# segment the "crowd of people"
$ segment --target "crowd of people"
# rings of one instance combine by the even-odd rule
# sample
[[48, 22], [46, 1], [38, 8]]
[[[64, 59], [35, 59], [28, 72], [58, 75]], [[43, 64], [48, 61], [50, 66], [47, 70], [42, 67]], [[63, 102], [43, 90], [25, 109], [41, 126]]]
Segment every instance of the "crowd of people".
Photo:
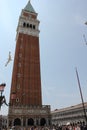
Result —
[[7, 130], [87, 130], [87, 125], [75, 124], [71, 125], [73, 124], [69, 124], [67, 125], [63, 125], [59, 126], [61, 125], [57, 125], [47, 126], [49, 127], [45, 126], [32, 126], [27, 128], [17, 127], [12, 128], [8, 129], [4, 129]]
[[86, 125], [76, 124], [73, 125], [71, 124], [67, 125], [66, 125], [54, 127], [55, 130], [87, 130], [87, 126]]

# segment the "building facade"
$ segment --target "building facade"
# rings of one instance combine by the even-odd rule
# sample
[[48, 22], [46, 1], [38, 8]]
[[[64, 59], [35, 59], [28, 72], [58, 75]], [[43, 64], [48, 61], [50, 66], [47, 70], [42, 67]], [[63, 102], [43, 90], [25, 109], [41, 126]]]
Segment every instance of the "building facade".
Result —
[[1, 115], [0, 116], [0, 130], [7, 128], [7, 116]]
[[78, 123], [82, 124], [86, 124], [87, 112], [87, 102], [85, 103], [84, 104], [86, 113], [86, 117], [85, 119], [84, 110], [82, 104], [78, 104], [73, 106], [61, 109], [57, 109], [51, 112], [52, 118], [52, 124], [57, 125], [66, 125], [68, 123], [74, 124]]
[[37, 18], [37, 14], [29, 1], [25, 7], [22, 11], [20, 16], [19, 19], [18, 28], [17, 26], [16, 45], [15, 54], [13, 70], [12, 77], [11, 89], [10, 94], [10, 102], [8, 118], [8, 126], [14, 126], [18, 125], [23, 127], [27, 127], [33, 125], [50, 125], [51, 120], [50, 109], [50, 105], [42, 105], [42, 101], [41, 82], [40, 63], [39, 43], [39, 25], [40, 21]]

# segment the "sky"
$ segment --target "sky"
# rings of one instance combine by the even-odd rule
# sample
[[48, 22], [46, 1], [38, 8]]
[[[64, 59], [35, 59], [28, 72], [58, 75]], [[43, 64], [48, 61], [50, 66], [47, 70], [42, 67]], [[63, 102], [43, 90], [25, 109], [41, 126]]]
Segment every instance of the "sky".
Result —
[[[86, 60], [87, 52], [87, 47], [86, 42], [84, 39], [83, 35], [85, 35], [85, 39], [87, 39], [87, 25], [83, 24], [87, 21], [87, 0], [31, 0], [31, 3], [33, 7], [38, 14], [38, 18], [40, 21], [40, 27], [39, 25], [40, 33], [39, 37], [40, 43], [40, 63], [41, 75], [42, 93], [42, 97], [43, 105], [51, 105], [51, 110], [59, 109], [64, 108], [75, 105], [81, 103], [81, 99], [75, 70], [76, 66], [78, 71], [84, 102], [87, 102], [87, 58]], [[0, 1], [0, 83], [1, 83], [5, 82], [6, 84], [5, 90], [3, 94], [6, 98], [8, 104], [11, 84], [13, 66], [14, 58], [16, 43], [15, 39], [16, 37], [16, 31], [20, 14], [21, 14], [21, 10], [25, 7], [28, 1], [29, 0], [2, 0], [4, 1]], [[12, 58], [13, 60], [9, 63], [7, 67], [5, 67], [5, 62], [6, 64], [9, 52], [10, 50], [11, 52]], [[4, 114], [4, 115], [8, 113], [8, 108], [4, 104], [1, 109], [0, 114]]]

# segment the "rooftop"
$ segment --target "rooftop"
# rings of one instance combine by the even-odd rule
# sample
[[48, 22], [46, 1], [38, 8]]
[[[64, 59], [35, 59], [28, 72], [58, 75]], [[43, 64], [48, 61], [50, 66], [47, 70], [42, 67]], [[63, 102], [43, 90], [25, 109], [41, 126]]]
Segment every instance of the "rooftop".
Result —
[[33, 7], [30, 2], [30, 0], [29, 0], [25, 8], [23, 9], [28, 12], [36, 13]]
[[[68, 107], [60, 109], [55, 109], [55, 110], [50, 113], [53, 113], [62, 112], [71, 110], [76, 109], [83, 107], [82, 104], [83, 103], [79, 104]], [[85, 102], [84, 105], [87, 109], [87, 102]]]

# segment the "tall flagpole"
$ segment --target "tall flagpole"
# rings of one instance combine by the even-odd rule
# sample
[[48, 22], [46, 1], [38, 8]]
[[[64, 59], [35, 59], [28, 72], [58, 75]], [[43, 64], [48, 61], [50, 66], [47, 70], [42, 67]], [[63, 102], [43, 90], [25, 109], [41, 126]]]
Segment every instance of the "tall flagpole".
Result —
[[87, 119], [85, 107], [83, 97], [81, 87], [79, 77], [78, 72], [76, 67], [76, 74], [78, 83], [80, 94], [82, 102], [83, 109], [84, 115], [86, 122], [86, 126], [87, 124]]

